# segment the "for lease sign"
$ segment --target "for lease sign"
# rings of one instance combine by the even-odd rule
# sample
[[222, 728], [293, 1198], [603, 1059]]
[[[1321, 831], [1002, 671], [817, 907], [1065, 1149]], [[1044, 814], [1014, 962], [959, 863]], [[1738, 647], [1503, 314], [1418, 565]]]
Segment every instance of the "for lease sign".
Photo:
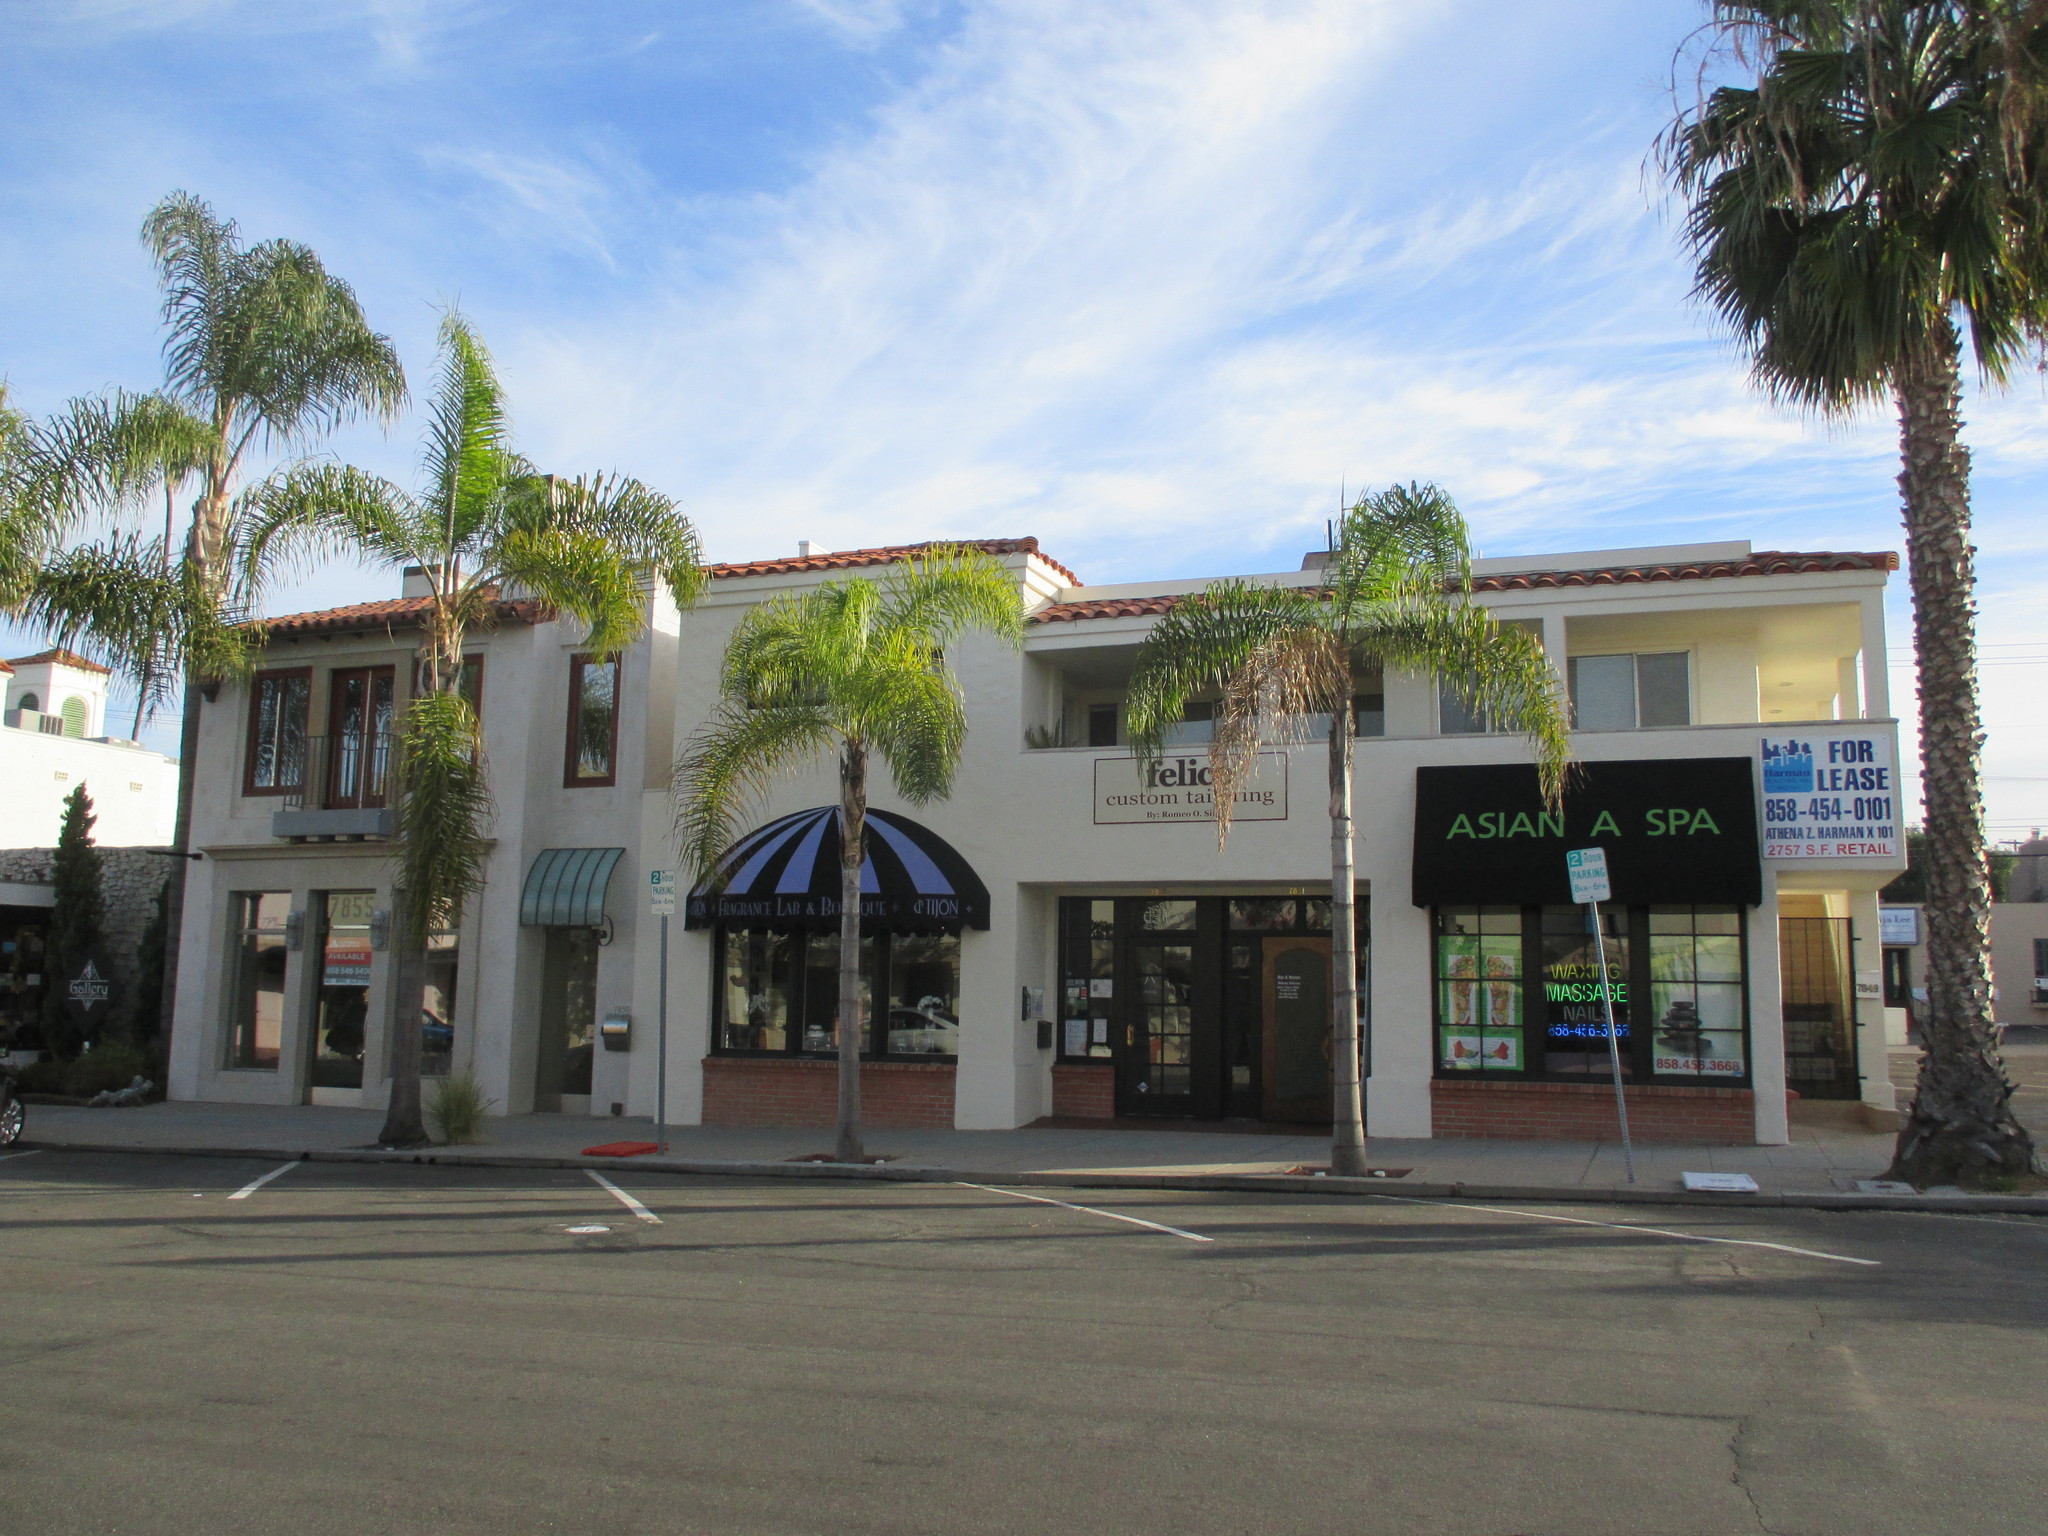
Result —
[[1901, 855], [1897, 777], [1889, 733], [1829, 731], [1761, 739], [1763, 846], [1766, 859], [1898, 859]]

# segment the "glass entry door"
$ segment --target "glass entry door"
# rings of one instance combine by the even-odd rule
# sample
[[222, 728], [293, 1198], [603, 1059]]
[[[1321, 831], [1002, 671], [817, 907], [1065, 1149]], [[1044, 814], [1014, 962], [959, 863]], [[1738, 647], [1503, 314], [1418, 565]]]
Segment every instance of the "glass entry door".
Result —
[[387, 801], [394, 702], [394, 668], [388, 666], [334, 671], [329, 720], [327, 809], [382, 807]]
[[310, 1088], [360, 1088], [363, 1083], [363, 1063], [369, 1014], [368, 1001], [373, 955], [371, 920], [376, 897], [375, 891], [330, 891], [316, 897], [319, 920], [319, 981], [313, 1004], [313, 1034], [309, 1083]]
[[567, 1095], [586, 1098], [591, 1093], [599, 933], [587, 928], [547, 927], [546, 934], [535, 1070], [535, 1111], [561, 1112]]
[[1860, 1088], [1854, 1036], [1854, 1002], [1849, 919], [1830, 917], [1783, 917], [1779, 918], [1781, 991], [1787, 1085], [1807, 1099], [1856, 1099]]
[[1265, 1120], [1326, 1123], [1332, 1119], [1331, 1045], [1331, 940], [1313, 937], [1266, 937], [1263, 942], [1264, 1051], [1262, 1116]]

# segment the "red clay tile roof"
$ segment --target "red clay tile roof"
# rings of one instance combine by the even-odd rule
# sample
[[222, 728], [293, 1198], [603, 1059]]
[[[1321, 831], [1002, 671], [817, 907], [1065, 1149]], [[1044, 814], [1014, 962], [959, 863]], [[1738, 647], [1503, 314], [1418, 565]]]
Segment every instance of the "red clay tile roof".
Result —
[[104, 675], [111, 675], [111, 669], [63, 648], [53, 648], [34, 655], [13, 659], [8, 669], [24, 666], [52, 663]]
[[1067, 579], [1069, 585], [1081, 585], [1077, 575], [1041, 551], [1036, 537], [951, 541], [929, 541], [924, 543], [739, 562], [716, 564], [707, 569], [713, 580], [762, 575], [777, 575], [813, 571], [837, 570], [895, 563], [930, 549], [935, 543], [958, 542], [994, 555], [1021, 553], [1032, 555]]
[[[295, 638], [310, 635], [412, 628], [422, 624], [431, 600], [423, 596], [365, 603], [306, 613], [279, 616], [258, 621], [272, 639]], [[530, 624], [542, 621], [547, 615], [546, 606], [526, 599], [495, 604], [498, 621]]]
[[[1846, 571], [1897, 570], [1899, 562], [1896, 552], [1802, 552], [1758, 551], [1742, 559], [1508, 573], [1474, 577], [1473, 591], [1492, 592], [1655, 583], [1687, 580]], [[1032, 616], [1032, 622], [1040, 624], [1161, 615], [1172, 610], [1182, 597], [1170, 596], [1096, 599], [1049, 605]]]

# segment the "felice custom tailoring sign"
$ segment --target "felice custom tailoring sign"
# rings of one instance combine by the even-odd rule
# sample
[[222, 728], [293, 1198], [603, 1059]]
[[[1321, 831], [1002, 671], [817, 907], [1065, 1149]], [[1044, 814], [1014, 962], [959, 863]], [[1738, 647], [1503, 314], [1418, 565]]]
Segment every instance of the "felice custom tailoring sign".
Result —
[[1411, 899], [1420, 906], [1466, 903], [1564, 905], [1572, 902], [1565, 853], [1597, 844], [1607, 851], [1614, 900], [1623, 903], [1756, 903], [1761, 899], [1754, 762], [1747, 757], [1582, 763], [1556, 812], [1544, 804], [1533, 765], [1418, 768]]
[[[1096, 825], [1200, 822], [1213, 820], [1214, 806], [1209, 759], [1205, 752], [1165, 757], [1148, 765], [1133, 757], [1099, 758], [1094, 761], [1094, 797], [1093, 820]], [[1280, 752], [1259, 753], [1255, 770], [1239, 792], [1233, 815], [1238, 822], [1287, 820], [1287, 754]]]

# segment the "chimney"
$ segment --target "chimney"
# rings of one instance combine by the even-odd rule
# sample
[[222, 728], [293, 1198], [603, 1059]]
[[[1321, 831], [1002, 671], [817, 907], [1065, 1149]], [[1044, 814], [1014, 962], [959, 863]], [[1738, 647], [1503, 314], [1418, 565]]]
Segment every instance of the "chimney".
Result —
[[798, 546], [799, 558], [807, 559], [825, 555], [832, 552], [822, 545], [810, 540], [800, 540]]

